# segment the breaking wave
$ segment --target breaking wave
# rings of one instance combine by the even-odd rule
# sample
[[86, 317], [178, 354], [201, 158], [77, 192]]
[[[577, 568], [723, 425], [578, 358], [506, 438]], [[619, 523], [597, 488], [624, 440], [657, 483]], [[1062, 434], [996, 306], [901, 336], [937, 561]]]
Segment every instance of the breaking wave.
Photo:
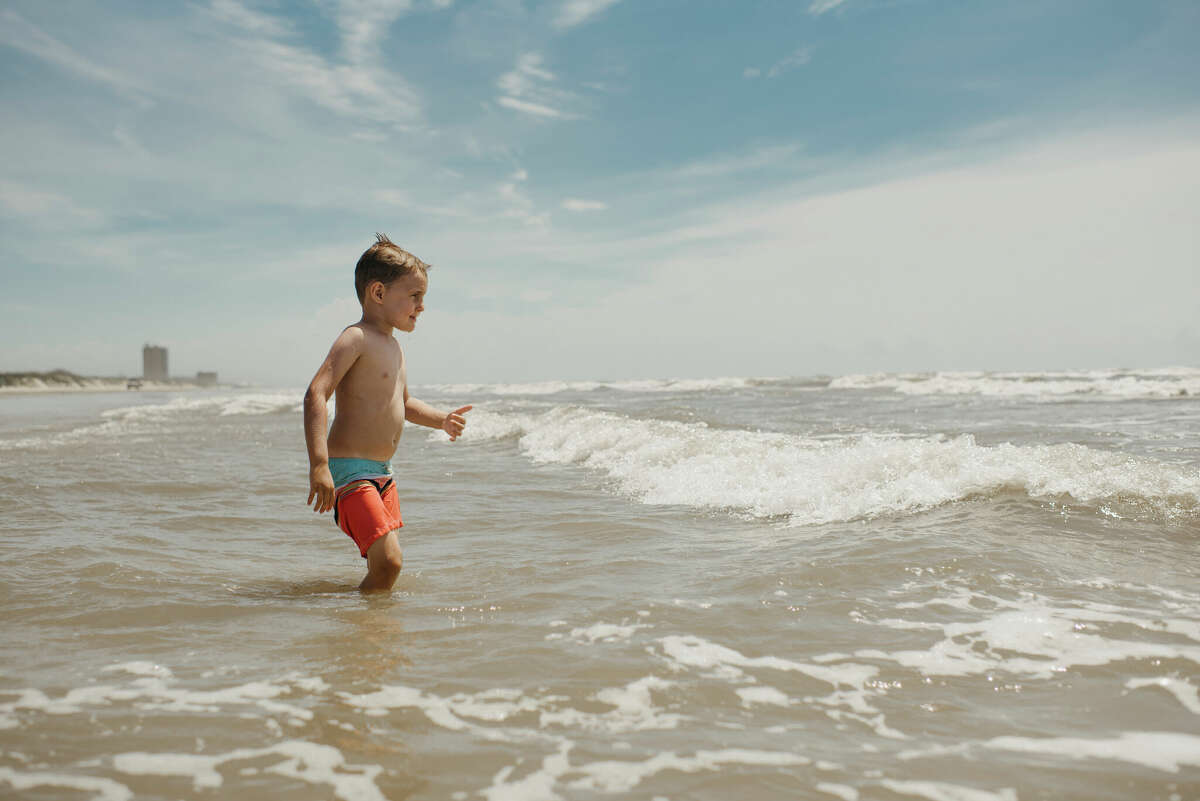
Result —
[[974, 395], [994, 397], [1049, 398], [1089, 397], [1098, 399], [1169, 398], [1200, 396], [1200, 368], [1177, 367], [1156, 369], [1043, 372], [956, 372], [889, 374], [882, 373], [849, 375], [834, 379], [828, 385], [830, 389], [855, 390], [889, 389], [905, 395]]
[[675, 393], [725, 391], [753, 387], [784, 380], [768, 378], [721, 377], [693, 379], [654, 379], [611, 381], [553, 381], [522, 383], [498, 383], [494, 384], [478, 383], [438, 384], [421, 385], [420, 390], [443, 394], [456, 395], [477, 394], [502, 396], [525, 395], [550, 395], [568, 392], [587, 393], [602, 390], [649, 393]]
[[971, 435], [912, 437], [872, 435], [816, 440], [788, 434], [710, 428], [704, 424], [635, 418], [571, 406], [559, 406], [540, 414], [499, 414], [477, 410], [464, 438], [478, 441], [515, 439], [521, 451], [534, 462], [579, 465], [602, 473], [620, 492], [646, 503], [738, 512], [761, 518], [785, 518], [790, 525], [816, 524], [919, 511], [957, 501], [1015, 491], [1036, 499], [1073, 501], [1114, 517], [1189, 518], [1200, 514], [1200, 470], [1072, 444], [1038, 445], [979, 445]]

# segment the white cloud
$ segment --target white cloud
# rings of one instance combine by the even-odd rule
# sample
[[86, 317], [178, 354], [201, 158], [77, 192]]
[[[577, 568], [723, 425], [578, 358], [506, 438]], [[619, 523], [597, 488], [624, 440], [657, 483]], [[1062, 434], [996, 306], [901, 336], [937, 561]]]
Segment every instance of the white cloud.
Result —
[[846, 0], [813, 0], [808, 10], [810, 14], [816, 15], [820, 15], [830, 11], [838, 7], [843, 4]]
[[9, 181], [0, 180], [0, 214], [12, 218], [21, 218], [40, 227], [56, 230], [97, 226], [106, 220], [106, 215], [94, 209], [81, 205], [66, 195]]
[[802, 149], [802, 145], [794, 143], [780, 145], [764, 146], [743, 152], [729, 154], [688, 163], [671, 171], [669, 176], [679, 179], [712, 178], [735, 174], [740, 172], [775, 167], [781, 167], [794, 161]]
[[72, 74], [106, 86], [121, 93], [144, 100], [148, 93], [142, 83], [115, 69], [97, 64], [66, 44], [46, 33], [11, 10], [6, 10], [0, 16], [0, 43], [25, 52]]
[[[887, 369], [1035, 369], [1194, 361], [1195, 297], [1200, 296], [1200, 234], [1188, 213], [1200, 203], [1200, 139], [1136, 137], [1126, 143], [1075, 135], [999, 157], [977, 151], [973, 163], [949, 167], [937, 160], [883, 158], [851, 171], [827, 165], [819, 178], [735, 196], [706, 208], [690, 208], [675, 227], [654, 233], [583, 238], [568, 229], [520, 229], [444, 239], [434, 250], [452, 252], [454, 263], [519, 264], [531, 260], [562, 265], [572, 277], [535, 316], [497, 302], [493, 310], [442, 308], [428, 320], [420, 358], [431, 366], [454, 363], [458, 378], [591, 378], [608, 375], [793, 375]], [[505, 330], [503, 347], [486, 342], [488, 330]], [[582, 277], [602, 274], [609, 280], [583, 285]], [[827, 189], [834, 175], [838, 185], [856, 189]], [[504, 354], [522, 353], [520, 366]], [[547, 342], [546, 329], [560, 334]]]
[[[812, 59], [812, 47], [804, 46], [794, 51], [773, 64], [764, 71], [767, 78], [774, 78], [793, 69], [810, 63]], [[756, 67], [748, 67], [743, 70], [743, 77], [749, 79], [761, 77], [764, 73], [763, 69]]]
[[497, 99], [497, 103], [503, 106], [514, 110], [533, 115], [556, 119], [566, 119], [570, 116], [556, 109], [535, 103], [524, 101], [509, 97], [501, 97]]
[[380, 43], [387, 34], [389, 26], [401, 16], [412, 9], [412, 0], [339, 0], [336, 13], [336, 21], [342, 36], [342, 47], [345, 58], [352, 63], [359, 64], [372, 62], [378, 58]]
[[250, 9], [236, 0], [211, 0], [208, 13], [215, 18], [250, 33], [276, 38], [288, 36], [294, 32], [290, 23], [277, 17]]
[[605, 210], [609, 207], [606, 203], [599, 201], [571, 198], [563, 200], [562, 207], [570, 211], [576, 212], [599, 211]]
[[791, 69], [808, 64], [812, 58], [811, 48], [807, 47], [802, 47], [782, 59], [775, 64], [768, 70], [767, 75], [769, 78], [773, 78]]
[[497, 79], [497, 87], [504, 93], [496, 102], [505, 107], [531, 115], [555, 119], [572, 119], [576, 116], [562, 110], [556, 106], [570, 103], [576, 98], [573, 94], [552, 85], [557, 81], [556, 76], [542, 65], [542, 58], [540, 54], [529, 52], [520, 55], [514, 68]]
[[378, 63], [378, 45], [391, 21], [408, 9], [409, 2], [377, 0], [345, 0], [338, 8], [338, 21], [347, 63], [335, 63], [306, 47], [281, 40], [290, 36], [290, 26], [269, 16], [250, 9], [235, 0], [212, 0], [210, 14], [237, 30], [231, 41], [254, 66], [254, 74], [300, 90], [310, 101], [344, 116], [403, 127], [418, 124], [422, 118], [420, 95], [401, 77], [390, 72]]
[[621, 0], [567, 0], [560, 8], [558, 13], [554, 20], [554, 26], [560, 29], [570, 28], [585, 22]]
[[414, 205], [410, 196], [405, 191], [394, 189], [381, 189], [373, 192], [373, 196], [374, 200], [382, 204], [406, 207]]

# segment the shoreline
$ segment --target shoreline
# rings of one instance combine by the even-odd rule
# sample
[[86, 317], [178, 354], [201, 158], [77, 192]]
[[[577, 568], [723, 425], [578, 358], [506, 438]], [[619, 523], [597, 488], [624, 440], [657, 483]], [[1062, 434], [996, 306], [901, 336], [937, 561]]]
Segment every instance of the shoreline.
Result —
[[137, 389], [127, 388], [127, 378], [109, 381], [95, 380], [77, 384], [36, 382], [25, 384], [0, 386], [0, 397], [9, 396], [64, 393], [127, 393], [177, 391], [228, 388], [223, 385], [203, 386], [192, 383], [177, 384], [173, 383], [147, 382]]

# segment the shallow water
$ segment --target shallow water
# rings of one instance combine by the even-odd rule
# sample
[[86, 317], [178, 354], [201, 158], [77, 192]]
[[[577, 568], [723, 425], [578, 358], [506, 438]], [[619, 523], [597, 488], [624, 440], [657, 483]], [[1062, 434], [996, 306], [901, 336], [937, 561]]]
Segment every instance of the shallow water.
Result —
[[407, 431], [394, 463], [404, 516], [405, 569], [392, 596], [363, 598], [353, 590], [364, 568], [351, 541], [303, 505], [308, 487], [297, 390], [0, 396], [0, 602], [4, 631], [0, 676], [0, 793], [26, 798], [537, 799], [545, 798], [1182, 799], [1200, 798], [1200, 370], [1175, 370], [1040, 374], [958, 374], [791, 379], [432, 386], [414, 393], [442, 405], [475, 402], [467, 437], [455, 443], [421, 428]]

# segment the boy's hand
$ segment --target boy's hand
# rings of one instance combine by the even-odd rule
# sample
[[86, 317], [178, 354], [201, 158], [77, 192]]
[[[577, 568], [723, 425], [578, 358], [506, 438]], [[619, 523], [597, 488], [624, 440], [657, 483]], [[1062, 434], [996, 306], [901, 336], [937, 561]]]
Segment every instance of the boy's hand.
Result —
[[306, 505], [311, 504], [315, 512], [324, 513], [332, 509], [335, 501], [335, 489], [330, 470], [326, 464], [310, 469], [310, 491]]
[[462, 416], [467, 412], [471, 410], [474, 406], [468, 405], [447, 414], [442, 424], [442, 428], [449, 436], [451, 441], [455, 440], [461, 435], [466, 424], [466, 419]]

